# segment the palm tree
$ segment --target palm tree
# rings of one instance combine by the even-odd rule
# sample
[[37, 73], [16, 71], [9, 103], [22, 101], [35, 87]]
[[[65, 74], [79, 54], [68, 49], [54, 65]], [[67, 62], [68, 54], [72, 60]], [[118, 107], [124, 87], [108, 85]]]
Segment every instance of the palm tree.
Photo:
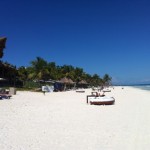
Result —
[[56, 62], [52, 62], [48, 63], [49, 79], [58, 80], [60, 78], [59, 75], [57, 67], [55, 63]]
[[18, 68], [18, 75], [19, 81], [20, 79], [23, 83], [23, 87], [25, 84], [25, 83], [28, 79], [28, 70], [23, 66], [22, 66]]
[[105, 86], [109, 86], [111, 83], [112, 77], [111, 77], [107, 74], [105, 74], [103, 78], [103, 82]]
[[82, 68], [76, 67], [74, 71], [75, 73], [75, 74], [74, 78], [76, 82], [80, 82], [78, 81], [82, 80], [82, 77], [84, 73], [84, 72]]
[[74, 67], [70, 65], [56, 66], [55, 62], [48, 62], [44, 60], [44, 59], [40, 57], [36, 57], [36, 59], [32, 61], [31, 62], [31, 66], [27, 67], [28, 68], [22, 67], [21, 66], [18, 70], [18, 74], [20, 78], [20, 80], [25, 82], [27, 80], [47, 80], [51, 79], [55, 80], [59, 80], [64, 77], [66, 77], [73, 80], [73, 81], [78, 83], [79, 82], [82, 80], [84, 80], [89, 84], [87, 85], [95, 86], [106, 85], [110, 85], [110, 83], [112, 78], [107, 74], [106, 73], [102, 79], [98, 76], [100, 75], [94, 74], [93, 76], [89, 75], [91, 74], [85, 73], [83, 69], [78, 67]]
[[95, 86], [99, 86], [100, 84], [100, 79], [99, 75], [95, 74], [92, 76], [92, 85]]
[[49, 74], [48, 65], [47, 61], [46, 61], [42, 58], [41, 57], [37, 57], [36, 60], [32, 61], [31, 62], [31, 66], [30, 71], [31, 71], [29, 75], [30, 80], [31, 79], [42, 80], [47, 80], [49, 78]]

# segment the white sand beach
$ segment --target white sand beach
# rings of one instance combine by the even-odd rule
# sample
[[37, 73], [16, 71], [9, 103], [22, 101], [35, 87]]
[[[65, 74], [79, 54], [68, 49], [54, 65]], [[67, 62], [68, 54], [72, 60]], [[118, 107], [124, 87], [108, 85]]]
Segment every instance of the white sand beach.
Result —
[[111, 89], [111, 92], [107, 92], [105, 96], [112, 96], [116, 99], [115, 105], [101, 106], [86, 104], [86, 95], [90, 95], [91, 90], [87, 89], [85, 93], [76, 93], [75, 91], [61, 92], [48, 93], [44, 96], [42, 93], [30, 92], [18, 92], [9, 100], [0, 100], [0, 150], [150, 150], [150, 144], [150, 92], [130, 87], [126, 87], [123, 89], [120, 87], [115, 87], [115, 89]]

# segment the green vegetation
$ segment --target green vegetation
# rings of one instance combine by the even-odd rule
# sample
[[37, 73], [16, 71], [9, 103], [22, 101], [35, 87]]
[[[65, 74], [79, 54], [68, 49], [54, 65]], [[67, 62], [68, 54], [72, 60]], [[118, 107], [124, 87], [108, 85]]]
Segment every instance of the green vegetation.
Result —
[[73, 80], [73, 81], [77, 83], [83, 80], [87, 82], [89, 86], [108, 86], [111, 84], [111, 80], [112, 78], [107, 74], [105, 74], [101, 79], [99, 75], [96, 74], [92, 75], [91, 75], [85, 72], [82, 68], [76, 67], [74, 67], [70, 65], [57, 66], [55, 63], [56, 62], [48, 62], [42, 58], [41, 57], [37, 57], [35, 60], [31, 61], [30, 66], [28, 67], [20, 66], [22, 67], [16, 68], [16, 67], [5, 62], [5, 63], [1, 61], [0, 64], [0, 78], [6, 78], [9, 84], [10, 85], [27, 88], [33, 88], [31, 87], [37, 88], [42, 85], [37, 82], [34, 81], [38, 81], [43, 80], [41, 81], [55, 80], [57, 81], [64, 77], [66, 77]]

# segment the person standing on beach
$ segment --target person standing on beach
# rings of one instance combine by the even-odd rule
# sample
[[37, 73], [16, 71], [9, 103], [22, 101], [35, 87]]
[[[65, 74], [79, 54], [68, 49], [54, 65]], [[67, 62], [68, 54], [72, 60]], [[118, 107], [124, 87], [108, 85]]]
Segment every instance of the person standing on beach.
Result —
[[46, 91], [46, 87], [44, 86], [42, 86], [42, 91], [45, 96]]
[[44, 96], [45, 95], [45, 91], [43, 91]]

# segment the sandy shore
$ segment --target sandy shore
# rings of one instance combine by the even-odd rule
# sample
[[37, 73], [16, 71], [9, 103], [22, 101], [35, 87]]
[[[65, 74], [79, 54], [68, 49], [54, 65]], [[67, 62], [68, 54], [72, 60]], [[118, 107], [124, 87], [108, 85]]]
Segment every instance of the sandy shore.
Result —
[[113, 96], [116, 101], [115, 105], [105, 106], [98, 106], [86, 104], [86, 95], [90, 94], [91, 90], [88, 90], [84, 93], [76, 93], [75, 91], [52, 93], [48, 93], [44, 96], [42, 93], [26, 92], [18, 92], [9, 100], [0, 100], [0, 150], [71, 150], [149, 150], [150, 146], [150, 92], [129, 87], [122, 88], [116, 86], [113, 90], [105, 95], [109, 96]]

